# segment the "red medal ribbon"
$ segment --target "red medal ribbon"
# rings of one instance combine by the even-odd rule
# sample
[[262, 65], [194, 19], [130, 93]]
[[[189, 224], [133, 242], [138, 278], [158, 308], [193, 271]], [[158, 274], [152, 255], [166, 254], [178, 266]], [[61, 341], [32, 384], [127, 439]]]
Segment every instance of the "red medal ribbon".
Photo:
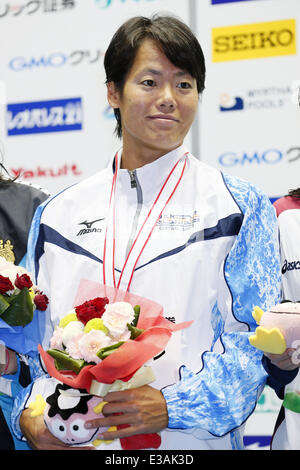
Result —
[[[175, 193], [182, 179], [186, 166], [188, 152], [183, 155], [184, 158], [179, 159], [174, 165], [163, 184], [139, 230], [127, 256], [117, 284], [115, 277], [115, 254], [116, 250], [115, 233], [116, 224], [115, 215], [115, 197], [118, 169], [118, 152], [115, 158], [115, 171], [113, 179], [109, 202], [109, 215], [105, 235], [103, 257], [103, 283], [106, 284], [108, 279], [107, 264], [108, 242], [110, 243], [111, 253], [112, 282], [114, 287], [119, 288], [125, 272], [129, 278], [126, 291], [129, 291], [136, 266], [150, 238], [157, 223], [166, 207]], [[181, 166], [180, 174], [176, 182], [172, 183], [171, 177], [176, 169]], [[108, 237], [109, 226], [109, 222], [112, 218], [112, 235]]]

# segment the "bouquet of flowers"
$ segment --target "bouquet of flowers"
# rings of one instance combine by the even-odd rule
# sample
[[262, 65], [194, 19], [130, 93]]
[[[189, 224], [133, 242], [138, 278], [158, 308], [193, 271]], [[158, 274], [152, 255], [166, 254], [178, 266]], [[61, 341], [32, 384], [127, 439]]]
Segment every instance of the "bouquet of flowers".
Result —
[[37, 288], [33, 283], [31, 276], [23, 267], [17, 266], [1, 257], [0, 258], [0, 318], [10, 326], [25, 326], [31, 322], [33, 318], [34, 309], [46, 310], [48, 302], [47, 297], [41, 292]]
[[129, 302], [119, 301], [121, 302], [109, 303], [108, 297], [98, 297], [85, 302], [81, 305], [77, 306], [62, 319], [56, 328], [50, 342], [51, 349], [47, 351], [55, 360], [55, 368], [60, 371], [63, 370], [72, 371], [77, 374], [87, 365], [95, 365], [100, 363], [128, 340], [134, 340], [145, 331], [136, 327], [140, 312], [140, 305], [132, 306]]
[[23, 267], [17, 266], [0, 256], [0, 336], [2, 343], [20, 353], [25, 354], [36, 354], [40, 338], [38, 320], [38, 316], [34, 314], [37, 311], [43, 311], [47, 309], [48, 301], [47, 296], [42, 293], [33, 282], [31, 273], [27, 272]]
[[[129, 388], [133, 388], [150, 383], [156, 379], [150, 367], [146, 365], [148, 361], [164, 350], [173, 333], [189, 326], [193, 322], [185, 322], [176, 325], [163, 317], [163, 308], [157, 303], [130, 293], [82, 279], [79, 288], [74, 309], [63, 317], [53, 334], [49, 350], [45, 352], [40, 345], [39, 350], [49, 374], [73, 389], [82, 389], [93, 395], [102, 397], [109, 391], [123, 390]], [[158, 447], [160, 440], [156, 434], [135, 436], [131, 438], [121, 439], [123, 449], [130, 449]]]

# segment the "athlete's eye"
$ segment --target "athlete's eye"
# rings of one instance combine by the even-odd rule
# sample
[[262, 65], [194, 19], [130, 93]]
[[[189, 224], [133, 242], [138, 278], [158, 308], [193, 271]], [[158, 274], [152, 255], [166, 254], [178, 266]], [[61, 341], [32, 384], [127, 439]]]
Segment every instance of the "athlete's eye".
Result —
[[192, 88], [192, 85], [188, 82], [180, 82], [178, 85], [179, 88], [184, 89], [188, 89]]
[[152, 87], [155, 86], [155, 81], [151, 79], [147, 79], [143, 81], [142, 84], [148, 87]]

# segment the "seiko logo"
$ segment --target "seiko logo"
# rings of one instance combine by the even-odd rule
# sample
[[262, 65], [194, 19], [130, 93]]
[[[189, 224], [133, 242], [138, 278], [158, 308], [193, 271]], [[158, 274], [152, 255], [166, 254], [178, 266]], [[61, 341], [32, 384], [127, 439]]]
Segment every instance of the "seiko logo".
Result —
[[86, 228], [81, 229], [77, 234], [77, 236], [85, 235], [85, 234], [97, 232], [101, 232], [103, 230], [100, 228], [93, 227], [93, 225], [97, 222], [104, 220], [104, 218], [100, 218], [102, 219], [98, 219], [91, 221], [87, 221], [87, 220], [80, 223], [77, 225], [84, 225]]
[[285, 274], [287, 271], [300, 270], [300, 261], [294, 261], [288, 262], [286, 259], [282, 267], [282, 274]]
[[213, 62], [217, 62], [257, 58], [296, 54], [296, 23], [294, 19], [290, 19], [263, 23], [229, 26], [230, 27], [213, 28], [212, 32], [213, 50]]

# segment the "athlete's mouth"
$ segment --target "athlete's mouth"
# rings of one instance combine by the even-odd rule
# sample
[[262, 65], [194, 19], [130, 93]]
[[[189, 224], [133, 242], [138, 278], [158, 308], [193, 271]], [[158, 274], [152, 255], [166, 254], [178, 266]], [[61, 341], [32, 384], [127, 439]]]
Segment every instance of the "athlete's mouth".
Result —
[[171, 115], [162, 114], [158, 114], [156, 115], [152, 115], [148, 116], [149, 119], [156, 120], [156, 119], [158, 120], [173, 121], [178, 122], [178, 119]]

